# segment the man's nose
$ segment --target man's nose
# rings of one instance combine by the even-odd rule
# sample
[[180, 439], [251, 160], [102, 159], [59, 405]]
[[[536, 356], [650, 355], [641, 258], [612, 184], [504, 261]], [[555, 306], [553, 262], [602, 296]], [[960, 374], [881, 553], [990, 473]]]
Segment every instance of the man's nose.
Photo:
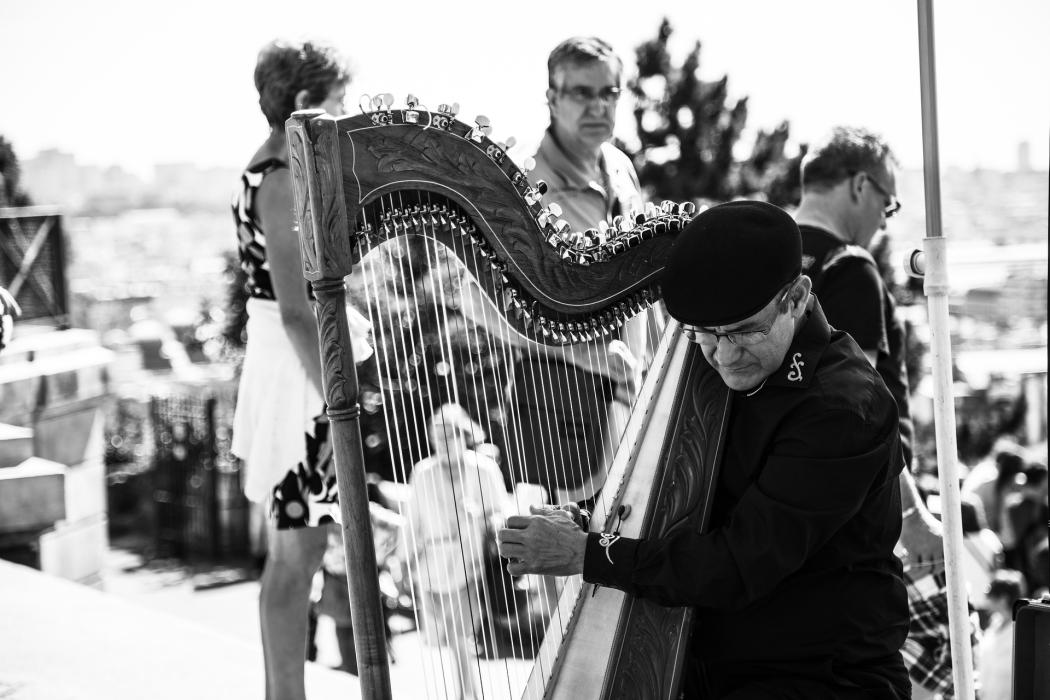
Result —
[[740, 353], [740, 347], [730, 341], [727, 337], [719, 336], [716, 341], [715, 350], [712, 356], [716, 362], [721, 365], [731, 365]]
[[587, 101], [587, 111], [591, 114], [597, 116], [602, 116], [612, 111], [612, 107], [606, 99], [596, 96]]

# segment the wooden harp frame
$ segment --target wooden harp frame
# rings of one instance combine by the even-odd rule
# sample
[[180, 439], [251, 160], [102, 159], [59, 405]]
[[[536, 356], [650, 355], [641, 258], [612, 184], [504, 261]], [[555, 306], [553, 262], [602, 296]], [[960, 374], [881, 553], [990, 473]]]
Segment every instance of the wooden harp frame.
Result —
[[[286, 124], [304, 273], [316, 298], [324, 395], [330, 420], [342, 518], [342, 529], [362, 697], [386, 699], [392, 696], [366, 489], [357, 380], [345, 307], [344, 280], [360, 257], [362, 244], [409, 233], [413, 217], [430, 217], [438, 239], [487, 261], [490, 274], [477, 282], [515, 330], [541, 344], [560, 345], [607, 336], [659, 296], [657, 281], [676, 233], [691, 219], [692, 206], [667, 203], [616, 223], [612, 229], [575, 232], [539, 204], [539, 192], [480, 124], [470, 128], [444, 107], [433, 113], [410, 106], [405, 109], [381, 109], [338, 119], [317, 110], [295, 112]], [[596, 514], [593, 529], [612, 529], [611, 516], [622, 502], [631, 502], [635, 514], [626, 536], [662, 535], [677, 527], [704, 528], [725, 426], [728, 392], [692, 344], [674, 326], [665, 335], [647, 385], [665, 382], [662, 412], [636, 411], [609, 482], [618, 489], [604, 518]], [[560, 653], [548, 679], [541, 679], [544, 697], [576, 697], [581, 686], [599, 698], [675, 698], [693, 618], [689, 608], [669, 608], [586, 583], [571, 614], [570, 629], [551, 642], [575, 647], [583, 662], [563, 662], [572, 653]], [[615, 640], [603, 663], [593, 665], [587, 655], [587, 607], [607, 603], [617, 612], [597, 615], [613, 624]], [[416, 197], [393, 216], [359, 224], [368, 205], [393, 192], [430, 193], [451, 206]], [[665, 466], [653, 476], [626, 484], [650, 426], [663, 424], [646, 460]], [[573, 679], [579, 666], [590, 676]]]

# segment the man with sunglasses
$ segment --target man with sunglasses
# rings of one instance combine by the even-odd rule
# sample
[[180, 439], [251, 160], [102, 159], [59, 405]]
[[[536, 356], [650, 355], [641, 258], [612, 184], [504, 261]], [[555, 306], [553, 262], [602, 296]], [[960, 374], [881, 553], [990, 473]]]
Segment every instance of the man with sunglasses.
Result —
[[894, 168], [896, 161], [887, 143], [880, 136], [862, 128], [836, 127], [827, 139], [808, 151], [801, 164], [802, 199], [795, 215], [802, 237], [802, 268], [811, 280], [831, 326], [850, 334], [880, 375], [897, 403], [901, 441], [907, 467], [900, 475], [904, 519], [901, 538], [912, 618], [911, 635], [903, 650], [919, 699], [937, 692], [946, 698], [954, 697], [948, 632], [948, 605], [943, 574], [943, 552], [939, 522], [927, 511], [911, 475], [913, 428], [909, 410], [905, 333], [902, 322], [896, 317], [894, 301], [869, 250], [877, 234], [902, 206], [896, 195]]
[[[666, 605], [695, 607], [696, 614], [683, 696], [687, 698], [804, 698], [808, 700], [897, 699], [909, 697], [910, 688], [900, 649], [908, 630], [907, 602], [900, 561], [893, 553], [901, 527], [899, 475], [903, 465], [894, 399], [853, 339], [830, 327], [801, 267], [801, 241], [797, 226], [786, 212], [765, 202], [737, 201], [701, 212], [678, 236], [661, 282], [665, 306], [731, 391], [723, 454], [712, 499], [710, 529], [703, 534], [683, 526], [660, 538], [635, 539], [604, 533], [585, 533], [565, 510], [510, 517], [498, 537], [510, 573], [581, 574], [586, 581], [616, 588]], [[707, 415], [704, 431], [717, 434], [719, 415]]]

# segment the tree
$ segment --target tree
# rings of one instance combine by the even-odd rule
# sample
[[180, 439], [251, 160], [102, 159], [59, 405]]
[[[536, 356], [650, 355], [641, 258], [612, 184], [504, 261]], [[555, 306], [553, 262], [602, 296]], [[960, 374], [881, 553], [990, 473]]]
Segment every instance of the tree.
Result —
[[749, 157], [740, 163], [734, 159], [734, 151], [747, 121], [747, 97], [728, 104], [728, 76], [709, 82], [700, 79], [701, 42], [697, 41], [680, 66], [675, 66], [668, 50], [669, 39], [674, 30], [665, 17], [655, 37], [636, 48], [637, 76], [627, 84], [635, 100], [634, 115], [641, 147], [634, 159], [641, 182], [653, 200], [693, 201], [704, 200], [719, 202], [742, 196], [759, 196], [780, 205], [798, 201], [797, 170], [802, 155], [788, 159], [784, 150], [789, 137], [789, 124], [785, 120], [771, 132], [759, 131]]
[[32, 205], [32, 200], [28, 194], [22, 190], [20, 181], [21, 175], [20, 165], [12, 143], [0, 135], [0, 207], [22, 207]]

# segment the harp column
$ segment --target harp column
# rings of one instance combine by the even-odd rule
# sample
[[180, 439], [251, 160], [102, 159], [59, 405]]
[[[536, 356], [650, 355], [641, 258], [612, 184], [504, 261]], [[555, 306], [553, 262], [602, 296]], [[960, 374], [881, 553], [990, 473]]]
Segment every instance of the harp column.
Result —
[[323, 384], [337, 477], [351, 611], [362, 697], [371, 700], [388, 700], [391, 692], [383, 612], [381, 603], [369, 511], [359, 417], [359, 389], [347, 319], [344, 279], [352, 270], [350, 229], [343, 196], [337, 134], [334, 119], [322, 118], [323, 110], [306, 110], [295, 112], [286, 124], [304, 276], [315, 294]]

